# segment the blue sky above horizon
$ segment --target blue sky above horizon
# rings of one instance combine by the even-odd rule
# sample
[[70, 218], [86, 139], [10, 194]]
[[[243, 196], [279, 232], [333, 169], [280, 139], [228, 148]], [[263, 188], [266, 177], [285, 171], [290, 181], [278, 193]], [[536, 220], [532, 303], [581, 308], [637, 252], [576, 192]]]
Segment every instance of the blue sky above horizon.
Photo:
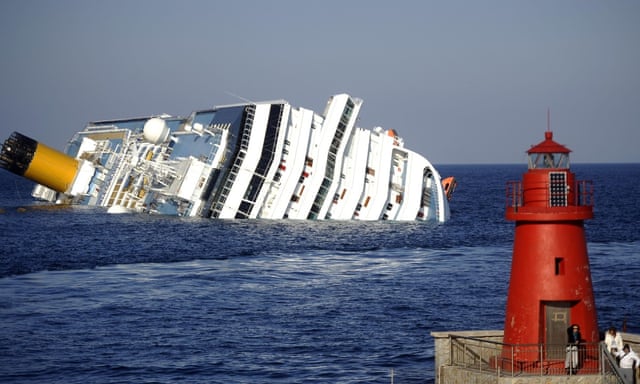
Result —
[[235, 95], [252, 100], [287, 99], [292, 105], [322, 111], [329, 95], [345, 92], [364, 100], [359, 126], [366, 128], [377, 126], [396, 129], [405, 140], [405, 146], [439, 164], [524, 163], [526, 149], [543, 140], [549, 108], [554, 139], [572, 150], [573, 163], [640, 162], [640, 1], [534, 0], [347, 2], [251, 1], [184, 1], [6, 0], [0, 3], [0, 26], [1, 142], [16, 130], [54, 148], [63, 149], [67, 140], [89, 121], [159, 114], [188, 115], [190, 111], [240, 101]]

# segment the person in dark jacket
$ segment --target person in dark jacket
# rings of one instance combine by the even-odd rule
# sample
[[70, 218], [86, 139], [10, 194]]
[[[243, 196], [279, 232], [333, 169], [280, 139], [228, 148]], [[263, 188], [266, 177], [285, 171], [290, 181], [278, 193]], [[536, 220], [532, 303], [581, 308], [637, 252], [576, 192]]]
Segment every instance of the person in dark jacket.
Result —
[[579, 326], [576, 324], [574, 324], [570, 327], [569, 327], [567, 331], [568, 335], [568, 342], [569, 344], [578, 345], [582, 340]]
[[580, 330], [578, 324], [573, 324], [567, 329], [568, 339], [568, 346], [566, 347], [566, 351], [565, 368], [568, 374], [575, 374], [580, 365], [579, 356], [579, 345], [582, 340]]

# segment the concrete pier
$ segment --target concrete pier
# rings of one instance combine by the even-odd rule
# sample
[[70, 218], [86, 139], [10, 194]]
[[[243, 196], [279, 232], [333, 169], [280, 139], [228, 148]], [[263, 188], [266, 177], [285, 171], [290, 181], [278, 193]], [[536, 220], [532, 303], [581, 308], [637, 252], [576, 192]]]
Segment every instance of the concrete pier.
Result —
[[[504, 335], [503, 330], [477, 330], [475, 331], [437, 331], [431, 332], [435, 346], [435, 379], [436, 384], [546, 384], [562, 383], [599, 384], [606, 378], [612, 375], [611, 370], [606, 368], [606, 361], [598, 361], [593, 364], [594, 369], [580, 371], [576, 374], [569, 375], [564, 372], [563, 363], [559, 362], [559, 370], [553, 370], [551, 364], [540, 364], [537, 368], [529, 369], [509, 369], [497, 361], [506, 345], [502, 343]], [[624, 342], [629, 344], [633, 350], [640, 351], [640, 335], [620, 332]], [[640, 383], [640, 375], [636, 380]]]

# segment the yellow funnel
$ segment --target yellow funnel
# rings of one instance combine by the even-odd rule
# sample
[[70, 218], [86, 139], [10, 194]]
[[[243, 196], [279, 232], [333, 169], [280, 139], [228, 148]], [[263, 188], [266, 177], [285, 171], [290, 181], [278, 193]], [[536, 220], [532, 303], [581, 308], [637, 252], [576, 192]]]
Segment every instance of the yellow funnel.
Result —
[[40, 143], [38, 144], [32, 160], [24, 176], [29, 179], [59, 192], [64, 192], [68, 190], [72, 184], [78, 169], [79, 161], [65, 154]]
[[54, 190], [58, 192], [66, 192], [71, 186], [76, 176], [79, 166], [79, 161], [61, 152], [39, 143], [32, 139], [19, 133], [15, 132], [5, 142], [0, 152], [0, 167], [4, 168], [16, 174], [20, 175]]

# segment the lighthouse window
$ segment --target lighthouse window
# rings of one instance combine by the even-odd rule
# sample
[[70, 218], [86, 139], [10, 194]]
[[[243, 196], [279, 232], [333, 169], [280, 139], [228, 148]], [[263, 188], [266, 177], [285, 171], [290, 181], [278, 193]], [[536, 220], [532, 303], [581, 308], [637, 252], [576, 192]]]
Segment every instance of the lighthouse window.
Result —
[[564, 265], [564, 259], [560, 257], [556, 257], [555, 260], [555, 276], [564, 275], [565, 268]]

